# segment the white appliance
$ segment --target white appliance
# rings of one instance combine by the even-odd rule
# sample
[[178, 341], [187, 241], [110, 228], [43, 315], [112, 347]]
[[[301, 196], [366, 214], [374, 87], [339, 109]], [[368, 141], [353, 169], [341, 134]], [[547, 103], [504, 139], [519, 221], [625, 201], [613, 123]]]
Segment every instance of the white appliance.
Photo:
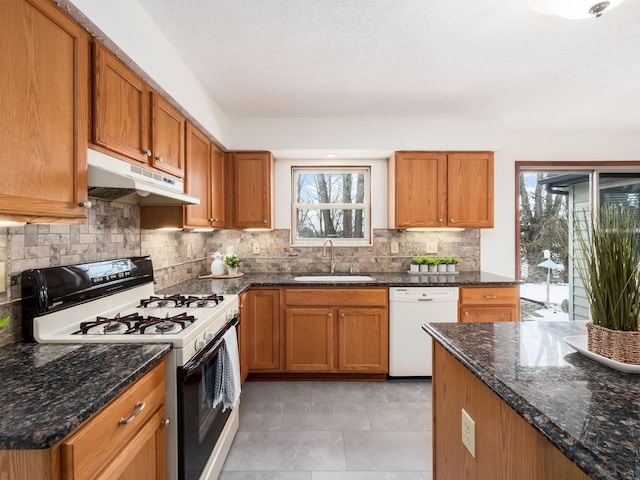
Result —
[[391, 287], [389, 291], [389, 377], [423, 377], [432, 375], [432, 338], [423, 331], [421, 326], [426, 323], [433, 323], [456, 322], [458, 309], [458, 287]]
[[152, 265], [149, 257], [134, 257], [107, 261], [26, 271], [22, 273], [23, 339], [40, 343], [170, 343], [172, 348], [165, 358], [166, 410], [169, 420], [167, 438], [167, 480], [186, 479], [213, 480], [217, 478], [239, 425], [239, 403], [223, 412], [223, 406], [211, 407], [202, 370], [215, 369], [224, 334], [240, 322], [237, 295], [217, 294], [158, 296], [154, 294]]

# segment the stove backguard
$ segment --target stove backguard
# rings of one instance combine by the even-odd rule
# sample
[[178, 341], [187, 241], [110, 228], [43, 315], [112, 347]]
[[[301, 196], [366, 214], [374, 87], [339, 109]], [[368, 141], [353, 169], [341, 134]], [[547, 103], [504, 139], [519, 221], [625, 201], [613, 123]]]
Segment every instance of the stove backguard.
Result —
[[121, 292], [143, 284], [153, 282], [153, 269], [150, 257], [144, 257], [134, 257], [104, 261], [23, 271], [21, 280], [22, 296], [22, 333], [24, 341], [33, 342], [33, 318]]

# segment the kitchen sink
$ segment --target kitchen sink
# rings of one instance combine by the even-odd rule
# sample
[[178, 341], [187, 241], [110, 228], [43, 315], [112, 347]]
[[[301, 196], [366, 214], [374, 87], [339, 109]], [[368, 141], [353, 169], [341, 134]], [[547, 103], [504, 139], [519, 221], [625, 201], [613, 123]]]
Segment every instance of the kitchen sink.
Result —
[[307, 282], [367, 282], [376, 280], [373, 277], [364, 275], [319, 275], [317, 276], [298, 276], [294, 277], [294, 281]]

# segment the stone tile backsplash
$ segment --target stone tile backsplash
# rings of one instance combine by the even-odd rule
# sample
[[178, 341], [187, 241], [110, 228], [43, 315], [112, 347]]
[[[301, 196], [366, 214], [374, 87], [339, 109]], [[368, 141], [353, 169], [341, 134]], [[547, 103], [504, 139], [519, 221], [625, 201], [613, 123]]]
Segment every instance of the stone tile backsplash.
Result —
[[[10, 323], [0, 330], [0, 345], [20, 340], [20, 272], [27, 269], [64, 265], [141, 255], [150, 255], [153, 261], [156, 286], [158, 290], [197, 276], [210, 273], [211, 254], [218, 250], [225, 253], [227, 246], [233, 246], [236, 253], [242, 260], [241, 271], [254, 272], [292, 271], [297, 272], [329, 272], [329, 251], [324, 258], [322, 247], [294, 247], [290, 245], [289, 230], [249, 231], [220, 230], [210, 233], [172, 232], [144, 230], [139, 229], [139, 206], [95, 199], [86, 225], [28, 225], [24, 227], [0, 228], [0, 261], [6, 264], [7, 291], [0, 294], [0, 318], [11, 315]], [[411, 257], [425, 254], [426, 242], [438, 242], [438, 256], [454, 256], [460, 259], [459, 270], [468, 271], [479, 270], [480, 254], [480, 230], [420, 232], [375, 229], [371, 247], [335, 247], [336, 272], [399, 272], [408, 270]], [[398, 242], [398, 254], [391, 254], [391, 242]], [[257, 242], [261, 254], [253, 255], [253, 246]]]

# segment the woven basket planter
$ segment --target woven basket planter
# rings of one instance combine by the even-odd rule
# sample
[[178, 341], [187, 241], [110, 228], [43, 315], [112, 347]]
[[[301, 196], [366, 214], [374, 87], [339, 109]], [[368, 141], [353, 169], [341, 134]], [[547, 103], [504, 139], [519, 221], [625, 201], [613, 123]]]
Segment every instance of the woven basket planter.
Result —
[[586, 324], [587, 330], [588, 350], [604, 357], [623, 363], [640, 365], [640, 331], [630, 331], [612, 330], [589, 322]]

